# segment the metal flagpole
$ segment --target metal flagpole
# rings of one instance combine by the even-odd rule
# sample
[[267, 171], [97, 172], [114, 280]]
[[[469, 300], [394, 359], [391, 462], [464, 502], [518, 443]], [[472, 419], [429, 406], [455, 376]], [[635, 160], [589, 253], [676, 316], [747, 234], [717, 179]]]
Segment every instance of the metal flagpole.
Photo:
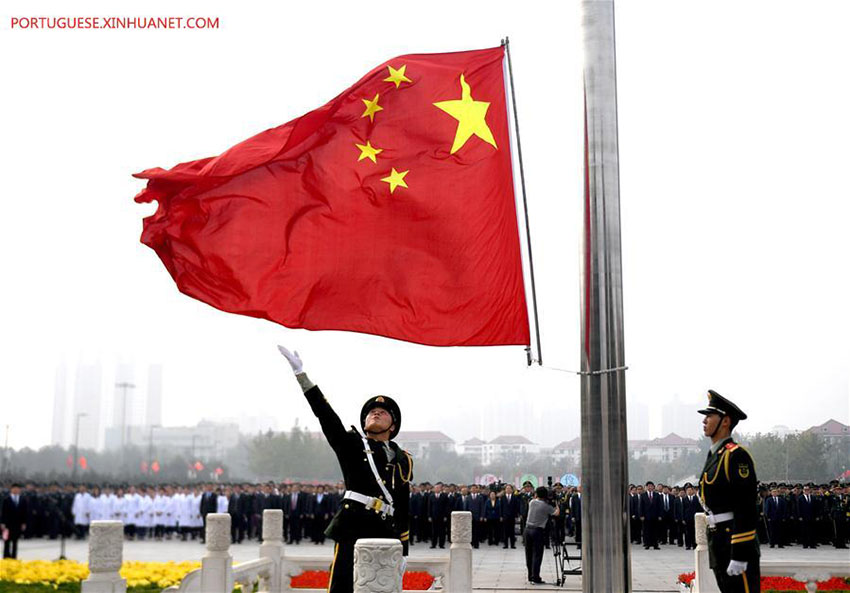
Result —
[[628, 531], [627, 466], [627, 447], [620, 223], [615, 49], [613, 0], [582, 0], [582, 21], [584, 57], [585, 137], [585, 181], [582, 283], [581, 428], [583, 502], [582, 587], [584, 593], [626, 593], [631, 591], [630, 553]]
[[[537, 307], [536, 292], [528, 212], [522, 155], [518, 119], [516, 107], [516, 101], [508, 37], [506, 36], [502, 43], [506, 52], [508, 74], [507, 78], [510, 88], [510, 101], [507, 108], [513, 113], [514, 123], [514, 129], [520, 175], [520, 182], [523, 206], [530, 276], [532, 306], [536, 338], [537, 358], [538, 365], [542, 365], [542, 358], [538, 311]], [[527, 347], [528, 365], [532, 364], [533, 360], [531, 347]]]

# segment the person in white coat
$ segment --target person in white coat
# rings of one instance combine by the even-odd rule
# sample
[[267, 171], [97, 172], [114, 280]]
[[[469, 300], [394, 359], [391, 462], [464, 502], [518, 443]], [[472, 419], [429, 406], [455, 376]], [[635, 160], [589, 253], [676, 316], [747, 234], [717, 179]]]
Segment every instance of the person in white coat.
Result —
[[191, 497], [190, 520], [190, 524], [192, 528], [192, 539], [195, 540], [200, 538], [203, 527], [203, 517], [201, 513], [201, 503], [202, 493], [200, 487], [194, 486]]
[[183, 487], [177, 487], [173, 497], [175, 513], [176, 532], [179, 538], [185, 541], [186, 539], [185, 535], [187, 527], [188, 519], [186, 500], [186, 489]]
[[123, 518], [125, 525], [125, 534], [127, 538], [131, 540], [135, 538], [139, 516], [139, 508], [140, 500], [136, 490], [135, 486], [131, 485], [128, 489], [124, 496]]
[[165, 538], [171, 540], [176, 529], [177, 521], [177, 513], [178, 509], [173, 486], [165, 486], [164, 497], [165, 501], [164, 506], [164, 522]]
[[76, 538], [80, 540], [87, 536], [90, 523], [90, 502], [92, 498], [85, 485], [80, 485], [77, 493], [75, 493], [72, 505], [72, 512], [75, 529]]
[[144, 540], [146, 536], [152, 536], [151, 532], [153, 507], [153, 489], [149, 488], [140, 496], [139, 509], [139, 517], [137, 523], [137, 530], [139, 533], [139, 539]]
[[157, 541], [162, 540], [163, 538], [165, 523], [165, 512], [166, 502], [164, 493], [158, 486], [154, 492], [153, 503], [153, 518], [154, 536]]

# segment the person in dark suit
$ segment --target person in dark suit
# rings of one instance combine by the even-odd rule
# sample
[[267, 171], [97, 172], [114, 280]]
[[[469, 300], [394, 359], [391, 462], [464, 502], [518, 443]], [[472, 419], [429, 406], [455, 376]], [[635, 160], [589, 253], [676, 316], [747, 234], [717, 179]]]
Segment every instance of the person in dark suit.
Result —
[[637, 544], [641, 543], [640, 501], [640, 495], [639, 488], [632, 484], [629, 484], [629, 497], [630, 537], [631, 543]]
[[333, 501], [333, 497], [325, 492], [324, 486], [318, 485], [314, 496], [313, 511], [314, 515], [312, 529], [313, 529], [312, 538], [314, 544], [319, 545], [325, 542], [325, 538], [324, 529], [325, 531], [332, 515]]
[[640, 504], [640, 516], [642, 524], [642, 537], [645, 549], [660, 549], [657, 540], [659, 530], [662, 519], [662, 503], [660, 495], [655, 492], [655, 484], [651, 481], [647, 481], [645, 487], [645, 492], [641, 495]]
[[695, 540], [695, 514], [702, 511], [702, 507], [691, 483], [685, 483], [685, 497], [683, 501], [684, 508], [683, 512], [684, 520], [685, 544], [686, 549], [695, 549], [696, 545]]
[[302, 520], [306, 518], [307, 495], [302, 492], [300, 484], [292, 484], [290, 495], [282, 497], [283, 509], [289, 523], [289, 535], [288, 544], [295, 543], [300, 544], [303, 534], [303, 529]]
[[488, 496], [485, 507], [485, 512], [488, 534], [488, 545], [498, 545], [501, 535], [501, 506], [495, 491], [490, 490]]
[[570, 516], [573, 523], [574, 535], [575, 541], [579, 548], [582, 541], [582, 499], [582, 486], [580, 485], [576, 487], [576, 492], [571, 497], [569, 501], [569, 506]]
[[661, 487], [662, 519], [658, 538], [661, 544], [673, 544], [675, 539], [675, 534], [674, 503], [669, 485], [662, 485]]
[[674, 508], [673, 517], [675, 528], [675, 535], [677, 546], [682, 548], [684, 545], [684, 534], [685, 530], [684, 517], [684, 489], [680, 489], [679, 487], [673, 487], [672, 491]]
[[211, 483], [204, 484], [204, 491], [201, 498], [200, 505], [200, 511], [203, 521], [203, 529], [201, 533], [201, 543], [205, 543], [206, 523], [207, 519], [206, 518], [209, 513], [217, 513], [217, 494], [213, 491], [213, 487]]
[[27, 506], [27, 499], [21, 495], [21, 489], [19, 484], [12, 484], [9, 495], [3, 501], [0, 511], [0, 533], [8, 529], [8, 538], [4, 541], [3, 558], [17, 559], [18, 540], [27, 530], [27, 523], [29, 510]]
[[432, 533], [431, 548], [439, 547], [444, 549], [446, 540], [446, 532], [451, 511], [451, 502], [447, 494], [442, 491], [443, 484], [439, 482], [434, 485], [434, 490], [429, 499], [428, 504], [428, 518]]
[[797, 513], [800, 529], [800, 541], [804, 548], [811, 548], [813, 549], [817, 547], [816, 536], [816, 527], [820, 517], [820, 504], [812, 493], [811, 484], [806, 484], [803, 488], [803, 493], [798, 497], [797, 504]]
[[769, 544], [772, 549], [777, 545], [781, 548], [784, 548], [784, 536], [783, 531], [786, 514], [786, 502], [784, 498], [779, 495], [778, 488], [773, 488], [769, 496], [764, 500], [764, 512], [767, 523]]
[[409, 542], [410, 546], [413, 546], [415, 541], [422, 542], [420, 521], [424, 513], [424, 501], [423, 496], [419, 486], [412, 484], [410, 496], [410, 524], [411, 530]]
[[510, 484], [505, 485], [505, 492], [501, 500], [501, 519], [504, 531], [504, 536], [503, 547], [507, 549], [510, 544], [511, 549], [516, 547], [516, 519], [519, 517], [521, 508], [519, 496], [514, 493], [514, 487]]
[[470, 488], [470, 510], [472, 517], [472, 542], [473, 548], [479, 548], [480, 542], [485, 539], [486, 523], [486, 508], [487, 500], [485, 496], [480, 493], [478, 484], [472, 484]]

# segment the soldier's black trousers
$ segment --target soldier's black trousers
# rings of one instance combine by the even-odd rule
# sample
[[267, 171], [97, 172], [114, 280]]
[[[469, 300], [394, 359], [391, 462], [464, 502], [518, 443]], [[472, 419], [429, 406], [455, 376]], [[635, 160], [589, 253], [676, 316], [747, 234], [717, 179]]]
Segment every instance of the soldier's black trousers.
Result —
[[331, 567], [330, 578], [329, 593], [352, 593], [353, 589], [353, 561], [355, 541], [341, 541], [336, 543], [334, 551], [334, 559]]
[[711, 567], [715, 575], [721, 593], [760, 593], [760, 571], [759, 558], [748, 561], [747, 569], [742, 575], [730, 576], [726, 572], [731, 559], [731, 546], [728, 533], [725, 531], [721, 532], [709, 533], [709, 540]]

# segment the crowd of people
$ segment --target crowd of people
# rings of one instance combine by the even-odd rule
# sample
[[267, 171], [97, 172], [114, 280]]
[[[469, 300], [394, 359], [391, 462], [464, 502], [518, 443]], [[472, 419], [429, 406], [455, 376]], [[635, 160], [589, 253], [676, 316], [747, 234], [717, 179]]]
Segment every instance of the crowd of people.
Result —
[[[230, 513], [232, 543], [262, 539], [262, 516], [265, 509], [282, 509], [285, 518], [283, 536], [288, 543], [297, 545], [308, 540], [317, 545], [325, 541], [324, 530], [339, 508], [345, 491], [343, 483], [314, 485], [267, 482], [263, 484], [129, 485], [15, 484], [0, 486], [0, 532], [4, 532], [4, 557], [15, 557], [17, 538], [85, 538], [91, 521], [109, 519], [124, 522], [126, 539], [195, 540], [203, 542], [205, 517], [209, 513]], [[517, 536], [524, 532], [530, 503], [535, 493], [529, 481], [517, 492], [512, 484], [464, 485], [424, 482], [410, 487], [410, 544], [444, 548], [451, 537], [451, 511], [470, 510], [473, 519], [472, 544], [516, 548]], [[836, 482], [821, 485], [772, 483], [759, 486], [759, 542], [772, 547], [831, 545], [843, 549], [850, 535], [850, 486]], [[650, 483], [628, 486], [631, 541], [648, 549], [660, 549], [660, 545], [674, 545], [690, 549], [695, 547], [694, 514], [703, 511], [694, 485], [672, 486]], [[562, 542], [567, 535], [581, 545], [581, 487], [564, 487], [557, 482], [548, 491], [547, 502], [560, 510], [546, 526], [546, 542], [553, 537]]]

